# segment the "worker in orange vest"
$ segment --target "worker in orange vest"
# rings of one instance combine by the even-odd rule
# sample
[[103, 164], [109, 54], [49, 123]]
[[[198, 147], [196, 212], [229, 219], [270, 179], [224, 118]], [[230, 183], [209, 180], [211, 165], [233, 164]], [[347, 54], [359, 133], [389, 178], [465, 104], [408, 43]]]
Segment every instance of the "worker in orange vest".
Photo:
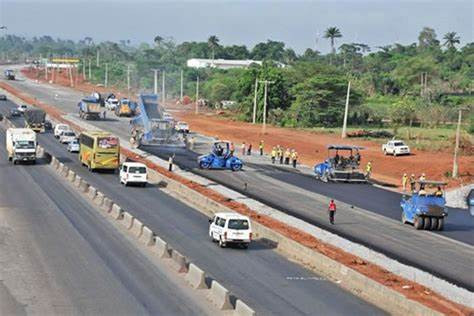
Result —
[[334, 224], [334, 218], [336, 210], [336, 205], [333, 199], [332, 199], [329, 204], [328, 210], [329, 214], [329, 220], [331, 224]]

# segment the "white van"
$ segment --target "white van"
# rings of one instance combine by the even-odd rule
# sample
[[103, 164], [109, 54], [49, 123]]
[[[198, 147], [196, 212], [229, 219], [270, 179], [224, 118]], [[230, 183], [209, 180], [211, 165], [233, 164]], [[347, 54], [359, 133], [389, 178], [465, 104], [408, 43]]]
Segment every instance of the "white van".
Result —
[[64, 124], [56, 124], [55, 128], [54, 129], [54, 135], [57, 139], [58, 138], [61, 136], [62, 132], [66, 131], [70, 131], [71, 130], [69, 126], [70, 125]]
[[129, 184], [137, 184], [145, 187], [147, 183], [147, 169], [145, 165], [141, 163], [135, 162], [126, 162], [121, 165], [119, 175], [120, 179], [120, 183], [126, 186]]
[[226, 247], [229, 243], [238, 244], [244, 248], [247, 248], [252, 238], [252, 234], [250, 220], [248, 217], [235, 213], [228, 212], [226, 213], [216, 213], [214, 217], [209, 220], [210, 225], [209, 230], [209, 235], [212, 241], [218, 241], [220, 247]]

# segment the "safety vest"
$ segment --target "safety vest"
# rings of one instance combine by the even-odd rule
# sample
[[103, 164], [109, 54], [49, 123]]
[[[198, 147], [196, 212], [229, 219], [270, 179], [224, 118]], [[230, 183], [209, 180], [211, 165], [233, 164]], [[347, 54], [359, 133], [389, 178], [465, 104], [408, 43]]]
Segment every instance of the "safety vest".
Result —
[[292, 155], [292, 159], [296, 160], [298, 157], [298, 156], [297, 152], [293, 152]]
[[285, 157], [290, 157], [291, 153], [290, 151], [286, 151], [285, 153]]
[[264, 145], [262, 141], [259, 145], [259, 149], [263, 149], [264, 147]]
[[274, 157], [276, 157], [277, 153], [277, 151], [276, 150], [272, 150], [271, 152], [271, 156]]
[[371, 163], [368, 163], [366, 167], [366, 171], [368, 172], [371, 171], [371, 166], [372, 168]]

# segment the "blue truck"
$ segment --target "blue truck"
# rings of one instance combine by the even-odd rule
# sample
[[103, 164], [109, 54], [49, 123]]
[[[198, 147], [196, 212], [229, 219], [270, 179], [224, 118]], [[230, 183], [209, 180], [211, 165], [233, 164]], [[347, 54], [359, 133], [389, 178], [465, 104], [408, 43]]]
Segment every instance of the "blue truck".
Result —
[[361, 157], [360, 154], [360, 150], [364, 149], [363, 147], [347, 145], [328, 145], [328, 157], [325, 161], [314, 166], [314, 170], [316, 178], [324, 182], [332, 181], [339, 182], [358, 182], [363, 183], [367, 182], [367, 179], [363, 172], [359, 170]]
[[84, 97], [78, 104], [79, 112], [79, 117], [83, 119], [89, 120], [93, 119], [96, 120], [100, 119], [100, 116], [103, 111], [101, 107], [100, 99], [98, 99], [92, 96], [88, 97]]
[[444, 227], [446, 218], [448, 214], [443, 188], [447, 183], [436, 181], [425, 181], [419, 181], [420, 190], [413, 192], [411, 196], [404, 195], [400, 203], [402, 211], [401, 221], [404, 224], [408, 223], [413, 225], [416, 230], [436, 230], [441, 231]]
[[243, 166], [243, 162], [230, 151], [230, 142], [226, 141], [218, 141], [213, 144], [211, 153], [206, 155], [202, 155], [198, 157], [198, 164], [201, 169], [229, 169], [233, 171], [237, 171], [241, 170]]

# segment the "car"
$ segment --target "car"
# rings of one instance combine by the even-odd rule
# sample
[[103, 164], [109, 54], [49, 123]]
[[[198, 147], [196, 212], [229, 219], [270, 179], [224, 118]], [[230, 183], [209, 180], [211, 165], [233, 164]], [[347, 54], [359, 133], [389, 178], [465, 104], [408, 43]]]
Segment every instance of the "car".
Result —
[[0, 100], [3, 101], [7, 101], [7, 96], [3, 94], [0, 94]]
[[410, 155], [410, 148], [401, 140], [392, 140], [382, 145], [382, 150], [385, 155], [389, 155], [390, 154], [394, 156], [405, 155]]
[[228, 141], [218, 141], [213, 144], [211, 153], [206, 155], [202, 155], [197, 158], [199, 168], [204, 169], [229, 169], [233, 171], [237, 171], [241, 170], [243, 166], [243, 162], [238, 157], [234, 156], [230, 149], [232, 143]]
[[78, 153], [80, 150], [80, 145], [78, 140], [77, 138], [69, 142], [67, 146], [67, 150], [72, 153]]
[[175, 126], [175, 128], [178, 132], [185, 133], [185, 134], [189, 133], [189, 126], [186, 122], [182, 121], [178, 121]]
[[65, 131], [64, 131], [60, 134], [59, 141], [59, 142], [63, 144], [67, 144], [70, 142], [75, 140], [76, 139], [76, 135], [73, 131], [69, 130]]
[[105, 107], [109, 110], [114, 111], [118, 105], [119, 104], [119, 100], [114, 96], [116, 95], [110, 94], [105, 101]]
[[56, 124], [56, 125], [54, 129], [54, 136], [57, 138], [59, 138], [62, 132], [65, 131], [71, 130], [71, 128], [66, 124]]
[[469, 209], [471, 216], [474, 216], [474, 189], [471, 189], [466, 199], [467, 205]]
[[246, 216], [230, 212], [217, 212], [212, 219], [209, 219], [210, 226], [209, 227], [209, 236], [212, 241], [217, 241], [222, 248], [230, 244], [237, 244], [244, 248], [248, 248], [249, 245], [252, 239], [252, 233], [250, 219]]
[[135, 184], [140, 185], [144, 187], [146, 186], [148, 181], [147, 178], [147, 168], [144, 164], [136, 162], [126, 162], [121, 165], [119, 174], [120, 182], [126, 186], [130, 184]]
[[10, 111], [10, 116], [13, 117], [17, 117], [21, 116], [21, 112], [16, 108], [12, 108]]
[[28, 106], [23, 104], [24, 105], [19, 105], [17, 109], [22, 113], [24, 113], [28, 108]]

